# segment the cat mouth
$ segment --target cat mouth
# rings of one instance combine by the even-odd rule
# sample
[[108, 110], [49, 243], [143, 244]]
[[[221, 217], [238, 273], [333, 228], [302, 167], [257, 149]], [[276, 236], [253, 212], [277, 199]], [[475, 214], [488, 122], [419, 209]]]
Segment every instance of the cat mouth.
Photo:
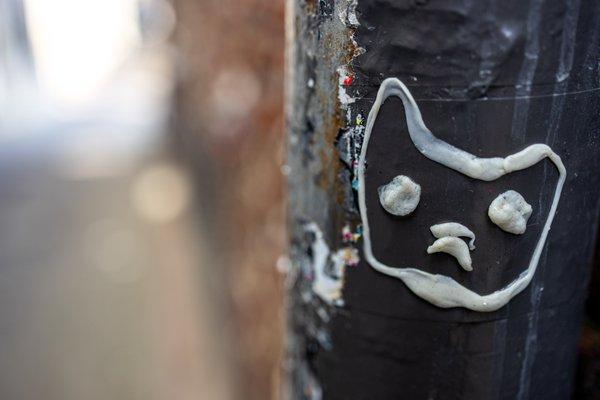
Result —
[[[436, 241], [427, 248], [427, 254], [441, 253], [445, 253], [456, 258], [458, 263], [464, 270], [469, 272], [473, 270], [470, 252], [475, 249], [474, 243], [475, 239], [475, 234], [467, 227], [457, 222], [447, 222], [434, 225], [429, 228]], [[468, 246], [462, 238], [465, 237], [470, 239]]]

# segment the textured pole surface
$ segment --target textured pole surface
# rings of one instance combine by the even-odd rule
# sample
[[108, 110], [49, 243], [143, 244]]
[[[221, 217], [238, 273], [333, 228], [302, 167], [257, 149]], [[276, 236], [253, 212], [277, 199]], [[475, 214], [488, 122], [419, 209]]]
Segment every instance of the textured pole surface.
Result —
[[[293, 1], [288, 11], [290, 37], [288, 102], [291, 242], [289, 367], [292, 398], [361, 399], [564, 399], [570, 398], [582, 309], [598, 219], [600, 122], [600, 3], [592, 1], [522, 0], [494, 1], [419, 1], [361, 0], [357, 2]], [[360, 232], [361, 221], [356, 209], [356, 165], [366, 118], [382, 80], [389, 77], [399, 77], [411, 91], [430, 130], [441, 139], [480, 157], [507, 156], [535, 143], [545, 143], [561, 156], [568, 173], [557, 213], [533, 281], [505, 307], [490, 313], [438, 308], [414, 295], [401, 281], [377, 273], [364, 260], [361, 240], [347, 234]], [[410, 140], [401, 101], [390, 97], [382, 107], [374, 127], [367, 155], [366, 192], [374, 254], [386, 264], [448, 275], [477, 293], [492, 293], [514, 279], [526, 268], [548, 212], [558, 173], [548, 160], [488, 183], [470, 179], [422, 156]], [[442, 221], [459, 221], [477, 233], [477, 249], [472, 252], [474, 272], [460, 270], [454, 259], [444, 254], [428, 255], [424, 249], [434, 241], [428, 227]], [[499, 230], [487, 217], [488, 206], [500, 193], [517, 189], [534, 209], [524, 235], [515, 236]], [[376, 189], [398, 175], [408, 175], [422, 186], [421, 200], [415, 212], [406, 218], [392, 218], [380, 207]], [[319, 270], [324, 242], [328, 247], [324, 275], [341, 285], [341, 298], [322, 296]], [[342, 257], [346, 266], [340, 273], [336, 256]]]

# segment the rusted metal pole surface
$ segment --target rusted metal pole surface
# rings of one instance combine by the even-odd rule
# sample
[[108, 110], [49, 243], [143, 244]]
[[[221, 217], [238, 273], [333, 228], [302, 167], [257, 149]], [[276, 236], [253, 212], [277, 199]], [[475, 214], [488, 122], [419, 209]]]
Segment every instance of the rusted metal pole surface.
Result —
[[[591, 1], [528, 0], [478, 1], [305, 0], [288, 3], [288, 98], [290, 269], [288, 279], [288, 386], [285, 392], [294, 399], [567, 399], [571, 397], [579, 326], [598, 220], [600, 100], [600, 3]], [[417, 294], [402, 281], [376, 270], [365, 258], [364, 226], [358, 193], [364, 189], [373, 255], [392, 269], [411, 267], [436, 276], [442, 275], [479, 294], [490, 294], [507, 286], [527, 269], [550, 214], [559, 176], [557, 168], [547, 159], [490, 181], [475, 179], [433, 160], [415, 142], [400, 98], [387, 98], [371, 128], [362, 189], [359, 173], [368, 117], [385, 78], [399, 78], [414, 97], [425, 124], [437, 138], [477, 157], [503, 157], [541, 143], [561, 157], [567, 176], [554, 220], [531, 282], [502, 307], [484, 313], [463, 307], [441, 307]], [[429, 229], [433, 224], [458, 220], [477, 235], [476, 249], [471, 251], [473, 271], [465, 272], [449, 254], [428, 254], [426, 248], [436, 240]], [[488, 206], [506, 190], [517, 190], [532, 208], [524, 234], [515, 235], [502, 230], [488, 218]], [[414, 212], [405, 217], [390, 216], [381, 205], [377, 190], [398, 175], [408, 176], [421, 186], [420, 202]]]

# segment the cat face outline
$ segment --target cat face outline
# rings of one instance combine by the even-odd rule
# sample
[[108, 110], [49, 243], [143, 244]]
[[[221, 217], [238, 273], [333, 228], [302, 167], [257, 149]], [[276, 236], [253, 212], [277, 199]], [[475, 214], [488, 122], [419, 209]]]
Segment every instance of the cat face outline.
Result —
[[[479, 312], [491, 312], [503, 307], [516, 295], [526, 288], [533, 278], [545, 243], [556, 212], [566, 176], [566, 170], [559, 156], [546, 144], [533, 144], [516, 153], [503, 157], [480, 158], [454, 146], [434, 136], [424, 124], [419, 108], [407, 87], [398, 78], [387, 78], [382, 83], [378, 91], [376, 99], [368, 115], [363, 143], [360, 154], [357, 169], [359, 210], [363, 226], [363, 250], [366, 261], [376, 271], [402, 280], [414, 294], [441, 308], [462, 307]], [[431, 160], [471, 178], [486, 181], [493, 181], [505, 175], [528, 168], [547, 158], [556, 166], [559, 175], [549, 212], [527, 268], [516, 278], [503, 288], [488, 294], [479, 294], [465, 287], [449, 276], [441, 274], [432, 274], [416, 268], [400, 267], [387, 265], [378, 260], [373, 253], [366, 201], [366, 187], [365, 183], [366, 157], [375, 121], [383, 103], [389, 96], [396, 96], [402, 101], [410, 139], [420, 153]]]

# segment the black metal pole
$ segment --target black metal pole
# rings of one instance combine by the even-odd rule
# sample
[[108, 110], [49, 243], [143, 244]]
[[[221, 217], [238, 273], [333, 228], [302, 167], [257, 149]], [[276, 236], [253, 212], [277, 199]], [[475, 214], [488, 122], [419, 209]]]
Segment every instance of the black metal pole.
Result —
[[[289, 280], [288, 394], [291, 398], [362, 399], [564, 399], [571, 397], [577, 341], [599, 211], [600, 47], [600, 3], [592, 1], [537, 0], [435, 1], [352, 0], [338, 2], [324, 0], [289, 2], [288, 29], [290, 36], [288, 91], [291, 268]], [[568, 172], [558, 209], [532, 282], [498, 311], [478, 312], [459, 307], [441, 308], [417, 296], [402, 281], [377, 272], [365, 259], [357, 195], [359, 157], [367, 118], [384, 78], [398, 77], [411, 92], [429, 129], [440, 139], [479, 157], [507, 156], [536, 143], [546, 144], [561, 157]], [[402, 101], [392, 97], [385, 101], [374, 124], [366, 156], [365, 189], [374, 253], [385, 265], [416, 268], [432, 274], [444, 274], [477, 293], [489, 294], [507, 285], [526, 269], [549, 214], [559, 172], [548, 160], [488, 182], [468, 177], [425, 157], [410, 139]], [[424, 250], [435, 240], [428, 227], [442, 221], [461, 221], [477, 234], [476, 249], [471, 252], [473, 272], [465, 272], [448, 254], [429, 254]], [[520, 192], [533, 209], [523, 236], [503, 232], [487, 217], [488, 206], [500, 193], [510, 189]], [[421, 199], [415, 211], [407, 217], [393, 217], [381, 207], [376, 189], [398, 175], [407, 175], [421, 185]]]

